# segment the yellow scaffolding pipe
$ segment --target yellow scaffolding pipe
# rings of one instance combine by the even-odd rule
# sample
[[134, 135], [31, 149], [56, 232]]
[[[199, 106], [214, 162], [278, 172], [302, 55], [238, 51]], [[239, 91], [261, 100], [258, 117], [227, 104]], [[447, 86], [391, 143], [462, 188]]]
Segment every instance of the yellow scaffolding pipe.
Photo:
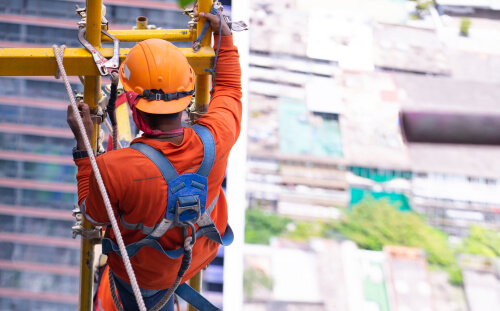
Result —
[[[42, 48], [38, 49], [30, 48], [0, 48], [0, 76], [54, 76], [57, 71], [57, 65], [52, 48]], [[82, 75], [86, 76], [99, 75], [96, 65], [90, 53], [86, 50], [82, 48], [65, 48], [63, 63], [68, 76], [75, 76]], [[209, 75], [204, 69], [211, 68], [214, 60], [214, 50], [210, 47], [204, 47], [195, 53], [192, 48], [181, 48], [180, 50], [183, 52], [191, 66], [197, 75]], [[99, 48], [97, 49], [105, 58], [111, 58], [113, 54], [113, 48]], [[120, 61], [124, 60], [131, 49], [120, 49]]]
[[[94, 247], [97, 241], [89, 239], [85, 239], [82, 235], [81, 241], [80, 262], [79, 311], [91, 311], [93, 304], [94, 263]], [[102, 0], [88, 0], [86, 8], [87, 12], [86, 39], [90, 44], [96, 47], [101, 47], [101, 38]], [[85, 75], [84, 80], [84, 101], [88, 104], [90, 109], [93, 113], [97, 112], [99, 100], [101, 92], [101, 79], [100, 75]], [[97, 140], [100, 130], [100, 124], [94, 124], [94, 130], [91, 142], [92, 147], [97, 154]], [[83, 217], [82, 224], [83, 229], [94, 229], [94, 227]]]
[[[211, 76], [206, 74], [201, 76], [197, 74], [195, 82], [195, 106], [196, 112], [203, 114], [208, 110], [208, 106], [210, 99], [210, 84]], [[201, 292], [202, 288], [202, 271], [199, 271], [189, 282], [191, 287], [198, 292]], [[212, 0], [200, 0], [198, 3], [198, 8], [199, 12], [210, 12], [212, 7]], [[211, 30], [210, 28], [201, 43], [201, 47], [200, 51], [205, 48], [210, 48], [211, 44]], [[201, 33], [206, 20], [206, 19], [200, 17], [197, 26], [197, 33]], [[196, 311], [196, 309], [190, 305], [188, 307], [188, 311]]]
[[[195, 83], [196, 83], [195, 94], [195, 105], [197, 113], [204, 113], [207, 111], [210, 98], [210, 75], [197, 75]], [[199, 12], [210, 12], [212, 5], [212, 0], [200, 0], [198, 6]], [[205, 48], [210, 48], [211, 44], [211, 29], [209, 29], [206, 36], [202, 39], [201, 45], [202, 49]], [[206, 20], [205, 18], [200, 17], [197, 26], [197, 33], [201, 33]]]
[[[195, 29], [192, 33], [189, 29], [156, 29], [154, 30], [140, 29], [137, 30], [108, 30], [108, 34], [109, 33], [116, 38], [121, 42], [137, 42], [152, 38], [161, 39], [169, 41], [194, 41], [198, 35]], [[101, 38], [102, 42], [112, 42], [112, 39], [102, 34]]]

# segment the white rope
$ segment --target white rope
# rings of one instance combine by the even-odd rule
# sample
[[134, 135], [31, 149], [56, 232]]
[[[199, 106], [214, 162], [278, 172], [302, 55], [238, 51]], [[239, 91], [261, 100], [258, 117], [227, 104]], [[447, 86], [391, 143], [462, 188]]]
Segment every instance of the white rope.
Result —
[[[86, 133], [82, 118], [79, 113], [78, 108], [71, 89], [63, 64], [61, 55], [58, 53], [58, 49], [56, 45], [53, 45], [54, 52], [59, 69], [64, 81], [71, 103], [71, 105], [75, 113], [78, 125], [84, 141], [86, 149], [88, 153], [95, 176], [99, 186], [106, 208], [106, 210], [116, 237], [118, 244], [125, 266], [128, 275], [139, 307], [141, 311], [147, 311], [133, 270], [115, 217], [111, 205], [107, 192], [96, 162], [92, 147]], [[60, 48], [64, 49], [65, 45]]]
[[[62, 45], [59, 51], [60, 58], [61, 57], [63, 57], [64, 53], [64, 51], [66, 47], [65, 45]], [[61, 73], [59, 68], [58, 66], [57, 71], [55, 77], [56, 79], [60, 79]]]

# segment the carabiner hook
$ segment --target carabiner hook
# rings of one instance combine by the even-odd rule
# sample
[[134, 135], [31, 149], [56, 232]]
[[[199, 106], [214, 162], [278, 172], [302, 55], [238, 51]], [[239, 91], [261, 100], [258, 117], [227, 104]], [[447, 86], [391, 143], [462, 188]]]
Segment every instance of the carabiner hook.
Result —
[[191, 222], [187, 221], [182, 223], [183, 225], [182, 230], [184, 241], [188, 235], [188, 231], [187, 228], [190, 227], [191, 227], [192, 231], [191, 235], [192, 239], [191, 241], [191, 245], [195, 245], [194, 244], [196, 240], [196, 232], [194, 224]]

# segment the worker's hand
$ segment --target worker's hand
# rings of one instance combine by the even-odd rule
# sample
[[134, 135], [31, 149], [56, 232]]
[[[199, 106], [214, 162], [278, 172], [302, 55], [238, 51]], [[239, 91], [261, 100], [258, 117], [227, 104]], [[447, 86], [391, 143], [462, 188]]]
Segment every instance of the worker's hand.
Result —
[[[77, 117], [71, 105], [69, 105], [67, 111], [67, 122], [71, 129], [74, 135], [77, 142], [77, 146], [76, 146], [78, 150], [85, 150], [84, 139], [78, 125]], [[90, 114], [90, 110], [87, 104], [83, 103], [77, 103], [78, 108], [80, 116], [82, 117], [85, 128], [86, 134], [89, 140], [91, 139], [93, 133], [94, 127], [91, 118]]]
[[[203, 17], [205, 18], [207, 22], [209, 22], [213, 32], [215, 35], [219, 35], [220, 21], [219, 14], [215, 15], [210, 13], [206, 13], [202, 12], [198, 13], [198, 3], [196, 3], [193, 8], [194, 17], [194, 21], [198, 22], [199, 21], [199, 17]], [[224, 36], [229, 36], [231, 35], [231, 31], [229, 27], [223, 19], [222, 22], [222, 26], [221, 35]], [[222, 16], [222, 11], [221, 14]]]

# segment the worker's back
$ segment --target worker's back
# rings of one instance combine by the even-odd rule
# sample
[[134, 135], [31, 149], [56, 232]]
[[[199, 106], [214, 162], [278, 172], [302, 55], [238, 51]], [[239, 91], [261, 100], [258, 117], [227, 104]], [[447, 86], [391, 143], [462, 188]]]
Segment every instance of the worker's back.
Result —
[[[119, 218], [118, 222], [125, 244], [128, 245], [143, 238], [150, 233], [155, 226], [164, 217], [167, 204], [168, 188], [165, 180], [156, 166], [146, 157], [142, 153], [130, 148], [107, 153], [97, 159], [99, 166], [104, 169], [103, 179], [107, 185], [112, 185], [108, 191], [112, 205], [118, 212]], [[180, 266], [181, 259], [171, 259], [152, 249], [145, 247], [131, 260], [140, 287], [150, 289], [167, 288], [171, 285], [177, 274], [176, 269], [167, 268]], [[146, 138], [139, 138], [133, 141], [147, 144], [160, 151], [167, 157], [179, 174], [196, 172], [203, 158], [203, 145], [200, 139], [192, 129], [185, 129], [183, 142], [179, 145]], [[229, 142], [216, 141], [216, 158], [208, 179], [208, 188], [207, 205], [218, 198], [216, 206], [210, 215], [219, 231], [223, 235], [227, 222], [227, 206], [221, 186], [224, 177], [228, 154], [224, 154], [224, 150], [228, 152], [233, 143]], [[216, 256], [218, 244], [210, 241], [205, 237], [201, 237], [195, 244], [193, 250], [193, 258], [190, 269], [183, 278], [186, 280], [193, 276], [196, 272], [205, 266]], [[182, 246], [184, 241], [180, 227], [171, 230], [159, 240], [164, 249], [175, 249]], [[110, 253], [108, 262], [115, 274], [123, 280], [127, 280], [127, 275], [121, 258], [115, 253]], [[96, 221], [108, 219], [104, 211], [99, 209], [94, 212], [88, 209], [87, 213], [97, 217]], [[94, 198], [89, 194], [86, 206], [96, 206], [101, 197]], [[224, 130], [215, 128], [216, 133]], [[93, 182], [91, 177], [91, 188]]]
[[[165, 214], [168, 192], [166, 182], [155, 165], [146, 157], [137, 150], [128, 148], [107, 153], [98, 158], [98, 163], [126, 245], [144, 238], [161, 220]], [[233, 45], [231, 36], [222, 37], [215, 87], [207, 114], [201, 117], [198, 123], [207, 127], [214, 137], [216, 149], [215, 159], [211, 172], [208, 177], [208, 187], [207, 206], [218, 197], [216, 206], [210, 215], [220, 233], [223, 234], [227, 224], [227, 205], [221, 186], [225, 173], [229, 153], [240, 133], [241, 103], [240, 71], [237, 50]], [[170, 259], [159, 252], [145, 246], [131, 261], [140, 287], [148, 289], [169, 288], [175, 278], [181, 259]], [[138, 138], [133, 142], [142, 142], [160, 151], [167, 157], [179, 174], [196, 171], [202, 160], [204, 155], [202, 142], [192, 129], [185, 129], [182, 143], [177, 145], [144, 137]], [[194, 244], [192, 264], [182, 280], [187, 280], [212, 260], [217, 252], [218, 244], [202, 237]], [[107, 224], [109, 220], [99, 191], [90, 191], [87, 198], [85, 215], [95, 224]], [[183, 239], [180, 228], [175, 228], [159, 239], [165, 251], [182, 247]], [[128, 278], [122, 259], [115, 253], [110, 253], [108, 262], [113, 272], [121, 279], [128, 282]], [[77, 159], [79, 185], [90, 173], [90, 165], [80, 165]], [[94, 177], [90, 176], [89, 189], [97, 189], [98, 185]], [[82, 202], [88, 190], [79, 187], [79, 197]]]

